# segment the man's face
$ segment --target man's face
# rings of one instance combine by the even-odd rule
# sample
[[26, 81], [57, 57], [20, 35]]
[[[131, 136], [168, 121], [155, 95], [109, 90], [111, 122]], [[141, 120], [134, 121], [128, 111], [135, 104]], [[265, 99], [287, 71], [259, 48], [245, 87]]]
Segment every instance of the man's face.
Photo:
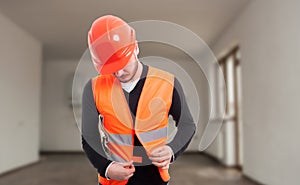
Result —
[[135, 55], [132, 55], [132, 56], [127, 65], [122, 69], [114, 73], [115, 77], [118, 79], [119, 79], [120, 82], [124, 83], [128, 82], [133, 78], [137, 71], [138, 65], [138, 63], [136, 59]]

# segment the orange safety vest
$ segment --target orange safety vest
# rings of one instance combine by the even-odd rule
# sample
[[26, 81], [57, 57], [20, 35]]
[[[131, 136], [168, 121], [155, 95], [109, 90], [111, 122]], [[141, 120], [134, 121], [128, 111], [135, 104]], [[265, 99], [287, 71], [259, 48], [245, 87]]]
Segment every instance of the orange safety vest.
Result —
[[[115, 76], [111, 74], [107, 75], [100, 75], [92, 79], [92, 87], [94, 98], [98, 111], [103, 117], [102, 125], [108, 138], [107, 146], [109, 150], [110, 156], [114, 161], [121, 162], [129, 161], [140, 162], [142, 158], [133, 156], [134, 140], [134, 133], [137, 136], [146, 151], [147, 155], [149, 155], [153, 149], [166, 144], [167, 138], [168, 114], [172, 101], [172, 96], [174, 85], [174, 76], [164, 71], [155, 68], [149, 67], [148, 73], [140, 96], [137, 108], [135, 121], [132, 120], [131, 113], [120, 83]], [[125, 185], [128, 180], [121, 181], [113, 180], [109, 180], [103, 177], [98, 174], [99, 182], [104, 185]], [[166, 183], [170, 178], [168, 171], [158, 168], [161, 177]]]

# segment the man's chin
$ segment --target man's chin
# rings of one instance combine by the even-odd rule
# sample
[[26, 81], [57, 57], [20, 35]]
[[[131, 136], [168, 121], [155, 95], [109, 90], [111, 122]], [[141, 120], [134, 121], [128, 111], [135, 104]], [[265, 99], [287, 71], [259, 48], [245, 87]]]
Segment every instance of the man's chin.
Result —
[[122, 83], [126, 83], [130, 81], [130, 78], [126, 78], [122, 79], [118, 78], [118, 80]]
[[119, 78], [117, 77], [118, 80], [123, 83], [126, 83], [131, 81], [133, 77], [129, 76], [125, 76], [127, 77]]

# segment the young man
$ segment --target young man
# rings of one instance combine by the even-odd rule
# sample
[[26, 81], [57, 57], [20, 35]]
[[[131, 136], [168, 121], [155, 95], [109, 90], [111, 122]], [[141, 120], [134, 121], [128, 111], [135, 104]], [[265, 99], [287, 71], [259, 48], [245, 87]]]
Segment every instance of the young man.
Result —
[[[118, 17], [107, 15], [97, 19], [92, 25], [88, 35], [89, 47], [93, 63], [99, 75], [88, 82], [84, 88], [83, 99], [82, 126], [82, 142], [83, 148], [88, 158], [98, 172], [99, 185], [166, 185], [170, 179], [168, 171], [170, 163], [176, 159], [187, 147], [195, 132], [195, 124], [187, 106], [182, 88], [177, 79], [170, 73], [145, 65], [139, 61], [138, 56], [139, 51], [134, 30], [128, 24]], [[167, 144], [167, 131], [169, 114], [175, 120], [178, 130], [173, 140]]]

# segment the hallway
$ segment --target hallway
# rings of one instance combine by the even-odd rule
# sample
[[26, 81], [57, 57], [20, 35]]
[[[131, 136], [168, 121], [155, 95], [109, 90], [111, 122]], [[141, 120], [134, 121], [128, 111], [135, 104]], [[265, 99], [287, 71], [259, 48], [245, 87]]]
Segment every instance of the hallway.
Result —
[[[90, 165], [85, 156], [81, 154], [53, 154], [49, 155], [43, 155], [41, 158], [41, 162], [5, 175], [0, 176], [0, 185], [95, 185], [96, 181], [96, 177], [94, 169]], [[206, 185], [258, 185], [250, 181], [242, 176], [240, 172], [234, 169], [225, 169], [216, 162], [205, 155], [193, 154], [186, 154], [181, 156], [171, 168], [171, 177], [172, 177], [170, 185], [197, 185], [201, 184]]]

